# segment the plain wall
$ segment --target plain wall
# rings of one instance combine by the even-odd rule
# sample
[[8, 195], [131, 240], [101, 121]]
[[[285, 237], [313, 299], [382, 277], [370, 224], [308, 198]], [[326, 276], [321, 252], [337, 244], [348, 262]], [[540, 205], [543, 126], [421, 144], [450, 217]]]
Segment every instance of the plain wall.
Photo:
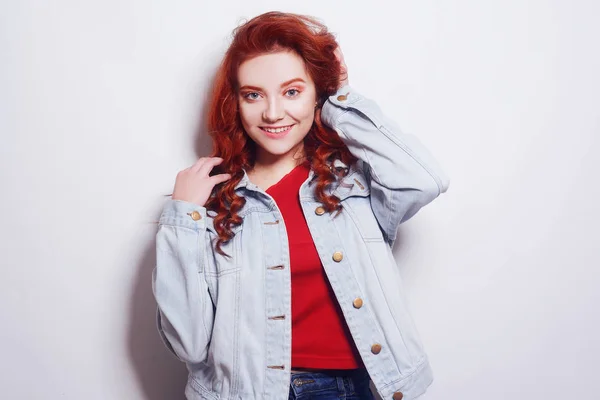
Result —
[[244, 19], [272, 9], [317, 15], [338, 35], [355, 89], [376, 101], [405, 131], [419, 136], [451, 177], [451, 189], [402, 226], [394, 251], [405, 279], [411, 308], [434, 369], [435, 379], [425, 400], [521, 400], [554, 398], [595, 399], [600, 389], [598, 362], [600, 355], [600, 256], [598, 237], [600, 100], [599, 3], [592, 1], [400, 1], [394, 2], [256, 1], [22, 1], [2, 1], [0, 8], [0, 247], [2, 274], [0, 281], [0, 397], [7, 399], [182, 399], [186, 368], [169, 354], [160, 341], [154, 323], [155, 304], [151, 289], [156, 223], [166, 194], [171, 193], [176, 173], [210, 151], [203, 125], [205, 102], [212, 78], [234, 27]]

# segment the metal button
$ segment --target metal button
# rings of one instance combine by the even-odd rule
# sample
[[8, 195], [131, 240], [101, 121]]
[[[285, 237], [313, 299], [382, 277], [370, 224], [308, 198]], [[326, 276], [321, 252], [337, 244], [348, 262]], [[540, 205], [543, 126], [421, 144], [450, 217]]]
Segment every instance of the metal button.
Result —
[[380, 344], [376, 343], [377, 344], [373, 344], [371, 348], [371, 352], [374, 354], [379, 354], [381, 352], [382, 348], [382, 346]]
[[321, 206], [320, 206], [315, 209], [315, 214], [318, 215], [323, 215], [325, 213], [325, 209]]
[[347, 99], [347, 95], [339, 95], [338, 97], [337, 95], [337, 100], [340, 101], [346, 101]]
[[189, 214], [194, 221], [197, 221], [201, 219], [201, 215], [198, 211], [194, 211], [190, 214]]
[[338, 251], [334, 253], [332, 257], [335, 262], [340, 262], [343, 258], [343, 253]]
[[354, 308], [359, 309], [361, 308], [363, 304], [363, 300], [360, 298], [356, 298], [353, 302], [353, 304]]
[[395, 392], [393, 395], [392, 399], [395, 400], [402, 400], [403, 398], [403, 393], [401, 392]]

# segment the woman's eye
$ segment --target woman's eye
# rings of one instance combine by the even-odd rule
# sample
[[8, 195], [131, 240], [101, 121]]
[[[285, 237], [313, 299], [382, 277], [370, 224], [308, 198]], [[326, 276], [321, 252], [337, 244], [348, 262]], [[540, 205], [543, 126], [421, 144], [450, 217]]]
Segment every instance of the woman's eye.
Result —
[[300, 92], [296, 89], [290, 89], [285, 93], [289, 95], [289, 97], [293, 97], [297, 95]]
[[259, 95], [259, 94], [255, 92], [251, 92], [246, 94], [245, 93], [244, 97], [250, 100], [254, 100], [258, 99]]

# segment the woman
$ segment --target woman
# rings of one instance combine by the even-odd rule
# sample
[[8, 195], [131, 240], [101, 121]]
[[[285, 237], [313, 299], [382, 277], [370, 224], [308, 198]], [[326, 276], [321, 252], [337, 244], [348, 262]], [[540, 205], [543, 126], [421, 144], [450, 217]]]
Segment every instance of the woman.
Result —
[[430, 154], [414, 137], [402, 133], [374, 105], [349, 86], [343, 57], [333, 36], [319, 23], [305, 16], [272, 12], [258, 16], [239, 27], [217, 73], [209, 114], [209, 127], [213, 142], [213, 153], [177, 175], [174, 191], [161, 216], [157, 238], [157, 263], [153, 276], [153, 287], [158, 306], [158, 325], [163, 341], [178, 358], [187, 364], [189, 375], [185, 392], [188, 399], [372, 399], [370, 379], [383, 399], [413, 399], [422, 394], [432, 381], [430, 367], [404, 301], [399, 274], [391, 250], [398, 226], [447, 189], [448, 180]]

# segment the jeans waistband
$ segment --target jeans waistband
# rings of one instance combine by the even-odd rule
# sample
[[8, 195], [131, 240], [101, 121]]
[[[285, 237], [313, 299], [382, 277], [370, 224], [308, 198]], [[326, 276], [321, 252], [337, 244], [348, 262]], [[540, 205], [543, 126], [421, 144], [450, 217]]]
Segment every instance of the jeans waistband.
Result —
[[365, 368], [360, 369], [346, 370], [323, 370], [292, 372], [290, 383], [290, 389], [293, 394], [293, 399], [311, 396], [317, 393], [333, 392], [342, 397], [356, 395], [356, 392], [369, 392], [369, 385], [370, 377]]

